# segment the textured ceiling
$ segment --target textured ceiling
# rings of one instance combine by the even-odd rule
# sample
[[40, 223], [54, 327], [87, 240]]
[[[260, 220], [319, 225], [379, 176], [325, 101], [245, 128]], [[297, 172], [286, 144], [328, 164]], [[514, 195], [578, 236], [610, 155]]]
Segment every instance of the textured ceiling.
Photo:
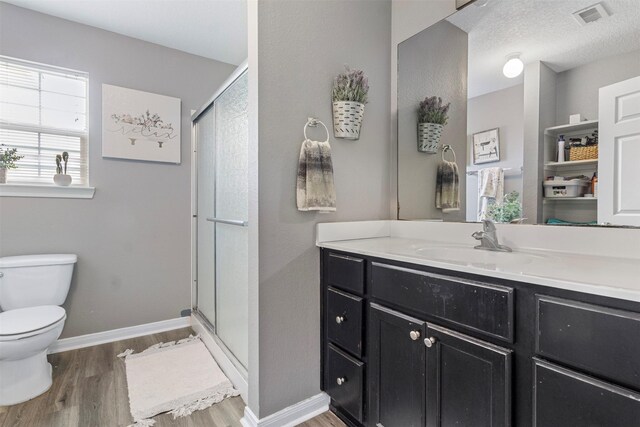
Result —
[[521, 52], [521, 58], [525, 64], [539, 60], [546, 63], [558, 73], [605, 57], [640, 49], [640, 0], [605, 0], [601, 2], [611, 16], [582, 27], [573, 17], [572, 13], [595, 4], [598, 0], [489, 0], [485, 7], [469, 6], [449, 17], [449, 21], [469, 34], [469, 98], [522, 83], [523, 78], [507, 79], [502, 73], [505, 57], [514, 52]]
[[246, 0], [3, 0], [8, 3], [66, 19], [201, 56], [237, 65], [247, 58], [247, 9]]

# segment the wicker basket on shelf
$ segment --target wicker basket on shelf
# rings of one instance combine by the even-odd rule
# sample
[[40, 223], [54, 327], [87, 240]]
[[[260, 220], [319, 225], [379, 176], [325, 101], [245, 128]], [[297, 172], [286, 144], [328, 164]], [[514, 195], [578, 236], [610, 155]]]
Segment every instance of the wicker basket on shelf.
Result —
[[589, 160], [598, 159], [598, 145], [593, 145], [589, 146], [570, 147], [569, 160], [572, 161], [585, 160]]

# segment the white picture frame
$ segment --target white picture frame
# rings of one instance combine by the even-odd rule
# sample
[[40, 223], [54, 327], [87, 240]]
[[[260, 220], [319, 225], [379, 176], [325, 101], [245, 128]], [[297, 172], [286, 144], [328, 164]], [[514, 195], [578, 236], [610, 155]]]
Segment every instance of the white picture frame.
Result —
[[181, 99], [122, 87], [102, 84], [102, 157], [181, 164]]
[[473, 163], [474, 165], [500, 161], [500, 149], [499, 128], [495, 128], [473, 134], [472, 142], [473, 158]]

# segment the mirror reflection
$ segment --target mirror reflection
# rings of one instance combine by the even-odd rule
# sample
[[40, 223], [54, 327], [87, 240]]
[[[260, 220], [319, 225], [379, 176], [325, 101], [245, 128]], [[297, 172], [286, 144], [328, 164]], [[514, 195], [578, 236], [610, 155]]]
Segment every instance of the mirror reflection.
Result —
[[477, 0], [446, 19], [429, 27], [400, 44], [398, 52], [398, 218], [411, 220], [482, 221], [563, 225], [613, 225], [640, 226], [640, 27], [640, 4], [635, 0], [606, 0], [594, 5], [592, 0], [542, 1], [518, 0]]

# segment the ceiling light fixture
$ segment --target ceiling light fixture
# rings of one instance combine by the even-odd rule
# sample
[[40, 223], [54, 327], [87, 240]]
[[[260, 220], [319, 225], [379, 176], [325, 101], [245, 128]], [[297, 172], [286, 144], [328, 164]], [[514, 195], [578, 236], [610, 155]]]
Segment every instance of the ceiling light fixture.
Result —
[[523, 72], [524, 68], [524, 64], [520, 57], [520, 53], [514, 53], [507, 56], [507, 61], [503, 67], [503, 74], [508, 78], [514, 78], [519, 76]]

